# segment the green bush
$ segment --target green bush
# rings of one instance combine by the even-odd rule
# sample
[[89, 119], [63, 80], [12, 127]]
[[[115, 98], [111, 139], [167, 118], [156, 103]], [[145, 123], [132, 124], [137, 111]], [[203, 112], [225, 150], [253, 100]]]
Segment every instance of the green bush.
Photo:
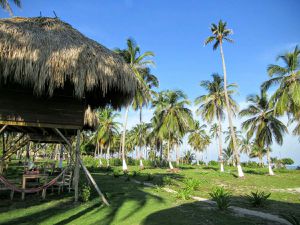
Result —
[[154, 177], [152, 174], [148, 173], [147, 173], [146, 177], [146, 181], [151, 181], [155, 178]]
[[293, 165], [294, 163], [293, 159], [289, 158], [283, 158], [280, 160], [283, 165]]
[[216, 201], [217, 205], [220, 210], [226, 210], [230, 206], [231, 198], [231, 194], [228, 192], [222, 187], [217, 187], [219, 188], [215, 188], [211, 193], [208, 194], [211, 196], [212, 200]]
[[269, 197], [270, 197], [271, 193], [266, 193], [263, 191], [260, 192], [258, 191], [254, 192], [251, 192], [251, 194], [246, 196], [251, 205], [255, 207], [259, 207], [263, 206]]
[[163, 185], [171, 185], [173, 183], [172, 179], [168, 176], [164, 176], [163, 175], [162, 180]]
[[200, 185], [200, 181], [196, 179], [190, 178], [186, 179], [184, 181], [185, 186], [193, 191], [198, 189]]
[[99, 165], [99, 160], [93, 157], [94, 156], [87, 155], [85, 157], [84, 155], [82, 159], [84, 164], [84, 165], [89, 168], [97, 168]]
[[123, 172], [118, 169], [114, 169], [113, 172], [114, 179], [115, 178], [117, 178], [121, 176], [122, 175], [121, 172]]
[[87, 185], [83, 185], [81, 188], [80, 192], [81, 198], [82, 201], [85, 202], [89, 201], [91, 192], [91, 188]]
[[182, 188], [184, 189], [179, 189], [176, 195], [176, 196], [178, 199], [187, 200], [191, 198], [192, 190], [188, 188]]
[[217, 166], [220, 164], [216, 161], [212, 160], [208, 162], [208, 165], [211, 166]]
[[253, 168], [260, 168], [260, 167], [259, 163], [253, 161], [249, 161], [247, 162], [243, 162], [240, 164], [244, 167]]

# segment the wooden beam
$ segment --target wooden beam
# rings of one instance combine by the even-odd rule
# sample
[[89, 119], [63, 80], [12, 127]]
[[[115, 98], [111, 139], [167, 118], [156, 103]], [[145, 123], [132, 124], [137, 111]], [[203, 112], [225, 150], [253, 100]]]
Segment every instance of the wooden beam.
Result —
[[8, 125], [5, 124], [0, 130], [0, 134], [3, 132]]
[[[109, 204], [107, 200], [103, 194], [95, 181], [91, 175], [88, 170], [85, 166], [80, 158], [80, 153], [78, 156], [77, 154], [78, 144], [80, 149], [80, 132], [78, 129], [77, 133], [77, 137], [76, 152], [76, 164], [78, 158], [78, 162], [82, 167], [84, 171], [88, 178], [91, 182], [98, 193], [103, 202], [108, 206], [109, 206]], [[58, 129], [55, 129], [55, 130], [64, 140], [72, 149], [72, 145], [71, 144]], [[75, 190], [75, 202], [76, 200], [76, 189]], [[74, 174], [76, 172], [76, 168], [75, 166], [75, 170]], [[76, 188], [76, 186], [74, 187]], [[75, 177], [75, 174], [74, 175]]]
[[76, 142], [75, 157], [75, 163], [74, 176], [74, 180], [75, 198], [75, 202], [79, 201], [78, 200], [79, 194], [79, 179], [80, 155], [80, 130], [77, 130], [77, 138]]
[[73, 130], [80, 129], [83, 127], [81, 126], [67, 125], [59, 124], [41, 123], [36, 122], [36, 123], [31, 122], [17, 121], [6, 121], [0, 120], [0, 124], [4, 125], [17, 126], [37, 127], [42, 128], [54, 128], [65, 129], [69, 129]]

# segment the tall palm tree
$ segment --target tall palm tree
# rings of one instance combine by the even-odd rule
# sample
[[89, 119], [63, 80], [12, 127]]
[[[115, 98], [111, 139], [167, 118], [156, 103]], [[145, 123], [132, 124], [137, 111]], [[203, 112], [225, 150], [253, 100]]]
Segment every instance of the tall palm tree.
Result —
[[240, 143], [240, 152], [245, 154], [249, 155], [253, 147], [253, 142], [252, 144], [248, 138], [246, 138], [242, 137]]
[[[203, 152], [203, 150], [207, 148], [211, 142], [210, 143], [210, 138], [207, 134], [205, 130], [206, 126], [207, 127], [204, 123], [204, 125], [200, 125], [199, 121], [196, 121], [195, 124], [194, 128], [191, 132], [188, 138], [188, 144], [192, 147], [194, 151], [199, 152]], [[200, 158], [196, 157], [197, 163], [198, 166], [199, 164], [199, 159]]]
[[267, 95], [265, 91], [262, 91], [260, 95], [252, 95], [247, 98], [247, 101], [251, 104], [245, 109], [240, 112], [240, 116], [247, 117], [251, 117], [242, 123], [242, 127], [247, 131], [247, 136], [250, 140], [250, 138], [254, 137], [256, 141], [256, 144], [262, 148], [267, 148], [267, 157], [269, 168], [269, 174], [274, 175], [271, 167], [270, 154], [270, 146], [273, 142], [273, 137], [280, 146], [283, 142], [283, 136], [287, 131], [286, 126], [279, 120], [274, 116], [274, 108], [272, 102], [270, 102]]
[[[267, 91], [271, 86], [278, 85], [279, 87], [275, 92], [272, 97], [276, 102], [275, 109], [275, 114], [282, 115], [286, 112], [290, 117], [292, 115], [291, 122], [300, 122], [300, 67], [300, 50], [298, 45], [292, 52], [288, 52], [283, 55], [278, 55], [277, 60], [281, 60], [284, 64], [284, 66], [277, 65], [273, 64], [269, 65], [267, 69], [269, 75], [271, 79], [263, 83], [262, 88]], [[293, 133], [297, 135], [297, 129], [299, 128], [299, 124], [295, 129]]]
[[[129, 64], [139, 82], [138, 81], [137, 93], [145, 91], [146, 94], [149, 89], [149, 87], [145, 82], [142, 75], [141, 76], [141, 71], [145, 70], [149, 64], [153, 66], [154, 62], [148, 58], [154, 56], [154, 52], [148, 51], [141, 53], [140, 48], [135, 42], [133, 39], [127, 39], [127, 49], [122, 50], [120, 49], [115, 49], [115, 52], [121, 56], [122, 56], [125, 61]], [[131, 103], [126, 106], [123, 128], [122, 141], [122, 165], [123, 171], [127, 171], [128, 169], [125, 158], [125, 145], [126, 133], [128, 117], [129, 107], [130, 109]]]
[[193, 129], [193, 121], [192, 114], [191, 110], [185, 107], [191, 103], [187, 99], [187, 97], [182, 91], [178, 90], [173, 91], [169, 90], [160, 93], [153, 103], [156, 108], [155, 111], [155, 117], [158, 122], [156, 130], [157, 130], [159, 136], [164, 137], [167, 141], [167, 156], [169, 164], [170, 169], [173, 169], [173, 166], [171, 162], [170, 151], [172, 146], [172, 140], [174, 140], [174, 137], [179, 138], [183, 137], [189, 130]]
[[[144, 83], [146, 86], [146, 88], [142, 86], [137, 89], [132, 105], [134, 110], [139, 110], [140, 112], [140, 122], [141, 126], [143, 124], [142, 115], [142, 109], [144, 106], [148, 106], [152, 99], [152, 96], [156, 94], [155, 93], [152, 89], [154, 87], [158, 87], [159, 83], [157, 77], [150, 73], [150, 69], [148, 68], [144, 68], [139, 70]], [[139, 152], [143, 151], [142, 150], [142, 133], [140, 133], [139, 136], [140, 140], [139, 147]], [[144, 169], [144, 167], [142, 159], [140, 161], [140, 167]]]
[[142, 161], [144, 156], [143, 155], [143, 151], [141, 151], [141, 148], [146, 146], [147, 144], [147, 138], [149, 134], [149, 132], [150, 124], [143, 123], [137, 125], [132, 129], [130, 142], [134, 143], [137, 146], [139, 146], [139, 155], [140, 165], [140, 169], [144, 169], [143, 161]]
[[114, 136], [118, 134], [120, 123], [116, 122], [116, 120], [119, 115], [119, 114], [114, 112], [111, 108], [107, 108], [100, 110], [98, 113], [98, 118], [99, 124], [96, 134], [97, 132], [97, 143], [102, 144], [100, 145], [105, 145], [107, 149], [107, 166], [109, 166], [109, 161], [110, 151], [113, 141]]
[[[213, 81], [206, 80], [201, 82], [200, 85], [202, 87], [207, 91], [207, 94], [199, 96], [195, 100], [195, 104], [200, 106], [197, 110], [197, 114], [202, 116], [203, 119], [209, 123], [210, 123], [216, 119], [219, 125], [215, 126], [217, 132], [215, 136], [219, 141], [219, 153], [220, 171], [224, 173], [224, 169], [222, 157], [222, 122], [224, 119], [224, 109], [226, 106], [224, 83], [222, 78], [217, 74], [212, 74]], [[229, 99], [229, 105], [232, 111], [237, 111], [237, 106], [231, 95], [235, 92], [234, 88], [237, 86], [234, 84], [228, 84], [227, 87]]]
[[244, 176], [241, 165], [240, 164], [240, 157], [237, 146], [236, 141], [236, 137], [234, 131], [232, 119], [232, 115], [233, 113], [230, 106], [230, 102], [228, 93], [227, 88], [227, 74], [225, 60], [223, 49], [223, 41], [227, 41], [231, 43], [234, 41], [228, 37], [233, 33], [232, 30], [227, 28], [227, 23], [220, 20], [217, 26], [214, 22], [211, 26], [211, 28], [212, 36], [209, 36], [205, 41], [205, 45], [206, 45], [214, 41], [213, 48], [213, 50], [216, 50], [219, 46], [222, 62], [223, 71], [224, 79], [224, 85], [225, 99], [226, 105], [229, 124], [230, 129], [233, 142], [233, 147], [234, 155], [236, 159], [238, 171], [238, 175], [239, 177], [243, 177]]
[[[11, 8], [10, 4], [8, 0], [0, 0], [0, 5], [4, 10], [8, 11], [11, 16], [13, 16], [13, 12]], [[19, 0], [13, 0], [13, 2], [17, 7], [21, 8], [21, 1]]]

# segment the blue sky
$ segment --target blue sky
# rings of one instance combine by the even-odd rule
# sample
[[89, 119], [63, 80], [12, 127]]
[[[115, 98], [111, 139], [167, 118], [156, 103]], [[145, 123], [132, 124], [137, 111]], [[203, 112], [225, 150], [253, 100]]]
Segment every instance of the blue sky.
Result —
[[[227, 21], [228, 27], [233, 29], [234, 33], [233, 37], [235, 44], [226, 44], [224, 48], [229, 78], [229, 82], [236, 82], [239, 86], [239, 94], [234, 97], [241, 106], [245, 105], [245, 98], [248, 94], [257, 93], [262, 82], [267, 79], [266, 66], [275, 62], [275, 57], [280, 54], [300, 43], [300, 21], [299, 17], [300, 5], [300, 0], [254, 0], [250, 1], [242, 0], [213, 0], [209, 1], [195, 0], [97, 0], [58, 1], [33, 0], [29, 1], [23, 0], [22, 10], [13, 8], [15, 16], [39, 16], [41, 11], [42, 16], [53, 16], [53, 9], [62, 20], [69, 23], [87, 36], [110, 48], [119, 47], [124, 49], [126, 38], [133, 37], [141, 47], [143, 51], [150, 50], [155, 52], [156, 67], [152, 71], [160, 79], [160, 89], [182, 89], [192, 100], [203, 93], [198, 84], [202, 80], [208, 79], [213, 72], [221, 72], [221, 64], [219, 52], [213, 51], [211, 46], [204, 47], [203, 43], [206, 37], [210, 34], [209, 27], [212, 22], [216, 22], [220, 19]], [[293, 157], [300, 165], [300, 145], [296, 137], [287, 135], [283, 147], [274, 146], [274, 155], [288, 156]], [[138, 121], [137, 114], [130, 112], [130, 127]], [[213, 144], [209, 149], [210, 158], [215, 158], [215, 148]], [[9, 17], [8, 13], [1, 10], [0, 17]], [[151, 117], [151, 111], [146, 111], [146, 119]], [[235, 122], [239, 124], [239, 119]]]

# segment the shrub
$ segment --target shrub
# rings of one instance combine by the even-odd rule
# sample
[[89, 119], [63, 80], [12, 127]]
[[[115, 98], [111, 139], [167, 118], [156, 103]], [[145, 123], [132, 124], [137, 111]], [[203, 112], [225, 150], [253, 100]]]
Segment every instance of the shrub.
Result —
[[99, 160], [93, 157], [94, 156], [87, 155], [85, 156], [83, 156], [83, 162], [86, 167], [91, 168], [97, 168], [99, 164]]
[[199, 188], [200, 182], [199, 180], [191, 178], [184, 180], [184, 185], [185, 183], [186, 188], [188, 188], [194, 191], [195, 190], [197, 190]]
[[148, 173], [147, 172], [146, 181], [151, 181], [155, 178], [154, 177], [152, 174]]
[[280, 160], [283, 165], [293, 165], [294, 163], [293, 159], [289, 158], [283, 158]]
[[217, 205], [220, 210], [226, 210], [230, 206], [231, 198], [231, 194], [228, 192], [222, 187], [217, 187], [219, 188], [215, 188], [211, 193], [208, 194], [211, 196], [212, 200], [216, 201]]
[[208, 165], [211, 166], [218, 166], [219, 163], [216, 161], [212, 160], [208, 162]]
[[89, 201], [90, 197], [91, 191], [90, 187], [87, 185], [83, 185], [81, 188], [81, 192], [80, 190], [81, 195], [81, 199], [84, 203], [85, 202]]
[[184, 188], [179, 190], [178, 191], [176, 197], [183, 200], [187, 200], [190, 199], [192, 192], [192, 190], [188, 188]]
[[114, 169], [113, 171], [113, 175], [115, 178], [119, 178], [117, 177], [121, 176], [121, 171], [118, 169]]
[[255, 191], [257, 192], [251, 192], [251, 194], [246, 196], [248, 200], [252, 206], [257, 207], [263, 206], [269, 197], [270, 197], [271, 193], [266, 193], [262, 191], [261, 192]]
[[243, 167], [254, 168], [260, 168], [260, 167], [259, 163], [252, 161], [247, 161], [249, 162], [245, 162], [241, 163]]
[[172, 179], [168, 176], [164, 176], [162, 179], [163, 186], [164, 185], [171, 185], [173, 183]]

